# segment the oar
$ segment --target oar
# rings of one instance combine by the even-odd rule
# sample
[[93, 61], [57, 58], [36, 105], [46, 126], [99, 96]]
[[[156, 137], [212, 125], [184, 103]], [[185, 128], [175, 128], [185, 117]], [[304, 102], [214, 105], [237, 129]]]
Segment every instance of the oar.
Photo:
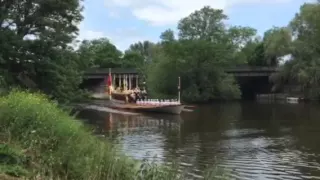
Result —
[[192, 105], [186, 105], [185, 108], [196, 108], [196, 106]]

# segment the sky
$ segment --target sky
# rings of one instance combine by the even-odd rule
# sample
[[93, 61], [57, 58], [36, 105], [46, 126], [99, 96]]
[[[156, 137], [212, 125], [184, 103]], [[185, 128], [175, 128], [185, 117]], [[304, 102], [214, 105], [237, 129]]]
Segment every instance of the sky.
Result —
[[274, 26], [286, 26], [299, 10], [300, 6], [308, 0], [85, 0], [83, 13], [84, 19], [80, 25], [80, 31], [78, 39], [81, 40], [87, 39], [89, 40], [102, 37], [108, 38], [113, 43], [122, 51], [126, 50], [130, 44], [140, 41], [147, 40], [157, 42], [161, 33], [169, 28], [176, 30], [177, 22], [182, 18], [187, 16], [191, 13], [207, 5], [213, 8], [223, 9], [230, 19], [226, 22], [230, 25], [250, 26], [258, 30], [258, 34], [261, 35], [267, 30]]

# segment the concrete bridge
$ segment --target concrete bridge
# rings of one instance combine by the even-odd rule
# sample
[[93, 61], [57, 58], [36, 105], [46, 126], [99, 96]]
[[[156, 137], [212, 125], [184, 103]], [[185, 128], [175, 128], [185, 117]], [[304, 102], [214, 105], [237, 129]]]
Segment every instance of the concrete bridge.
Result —
[[[224, 71], [227, 73], [232, 74], [237, 77], [261, 77], [270, 76], [271, 74], [279, 71], [278, 68], [274, 67], [267, 67], [259, 66], [255, 67], [251, 66], [236, 66], [238, 67], [228, 68]], [[108, 76], [109, 70], [108, 68], [102, 69], [104, 68], [94, 68], [96, 69], [91, 69], [86, 72], [85, 73], [84, 77], [86, 78], [84, 79], [97, 79], [104, 78]], [[128, 75], [136, 77], [138, 76], [138, 73], [136, 69], [115, 68], [111, 68], [112, 75], [113, 74], [117, 76], [118, 75]]]
[[[89, 69], [86, 73], [85, 71], [84, 78], [87, 79], [98, 79], [107, 77], [109, 73], [109, 68], [91, 68], [93, 69]], [[110, 68], [111, 70], [112, 75], [120, 76], [123, 75], [131, 75], [135, 77], [139, 76], [138, 75], [138, 71], [136, 69], [130, 68]]]
[[276, 67], [272, 67], [254, 66], [237, 66], [239, 67], [228, 68], [224, 71], [227, 73], [232, 74], [236, 77], [262, 77], [269, 76], [274, 73], [279, 71], [280, 70]]
[[[253, 98], [257, 94], [265, 94], [270, 93], [272, 88], [272, 84], [269, 80], [269, 76], [274, 73], [279, 71], [279, 69], [275, 67], [262, 67], [238, 66], [236, 67], [232, 67], [225, 70], [226, 73], [234, 75], [239, 85], [244, 99], [249, 99]], [[105, 69], [97, 68], [95, 69], [91, 69], [86, 72], [84, 76], [84, 81], [82, 85], [83, 88], [88, 88], [96, 92], [103, 92], [105, 88], [105, 82], [102, 80], [107, 77], [109, 72], [108, 68]], [[140, 86], [137, 84], [142, 82], [139, 79], [139, 75], [138, 70], [134, 69], [112, 68], [111, 70], [113, 81], [116, 86], [123, 84], [123, 82], [128, 82], [129, 87], [133, 87]]]

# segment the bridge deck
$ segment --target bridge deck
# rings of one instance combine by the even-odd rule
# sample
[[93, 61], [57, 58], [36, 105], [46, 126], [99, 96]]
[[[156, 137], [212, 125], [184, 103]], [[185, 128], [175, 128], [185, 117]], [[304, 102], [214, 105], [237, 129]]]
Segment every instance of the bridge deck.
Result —
[[[252, 66], [252, 67], [245, 66], [242, 66], [238, 67], [234, 67], [226, 69], [225, 72], [228, 73], [233, 74], [238, 77], [246, 77], [250, 76], [253, 77], [264, 76], [268, 76], [273, 73], [278, 71], [280, 70], [276, 67], [263, 67], [255, 66], [257, 67]], [[100, 78], [105, 76], [109, 73], [109, 69], [107, 68], [96, 68], [88, 70], [85, 74], [85, 77], [91, 79], [96, 78]], [[131, 68], [111, 68], [111, 73], [114, 74], [138, 74], [138, 70]]]

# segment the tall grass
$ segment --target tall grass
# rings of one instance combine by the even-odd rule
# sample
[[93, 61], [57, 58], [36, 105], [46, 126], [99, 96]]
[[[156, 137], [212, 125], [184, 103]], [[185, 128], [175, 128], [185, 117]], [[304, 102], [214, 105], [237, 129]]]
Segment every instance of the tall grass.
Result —
[[19, 91], [13, 91], [0, 99], [0, 141], [2, 145], [0, 149], [0, 159], [17, 159], [14, 161], [0, 161], [0, 174], [11, 172], [10, 168], [15, 167], [19, 168], [19, 173], [10, 173], [17, 176], [21, 175], [25, 176], [29, 179], [50, 179], [101, 180], [156, 179], [184, 179], [179, 174], [176, 168], [159, 166], [148, 162], [143, 163], [139, 163], [119, 153], [110, 143], [102, 141], [92, 135], [90, 130], [85, 127], [82, 123], [71, 117], [67, 113], [60, 109], [56, 103], [49, 101], [47, 97], [43, 95]]

